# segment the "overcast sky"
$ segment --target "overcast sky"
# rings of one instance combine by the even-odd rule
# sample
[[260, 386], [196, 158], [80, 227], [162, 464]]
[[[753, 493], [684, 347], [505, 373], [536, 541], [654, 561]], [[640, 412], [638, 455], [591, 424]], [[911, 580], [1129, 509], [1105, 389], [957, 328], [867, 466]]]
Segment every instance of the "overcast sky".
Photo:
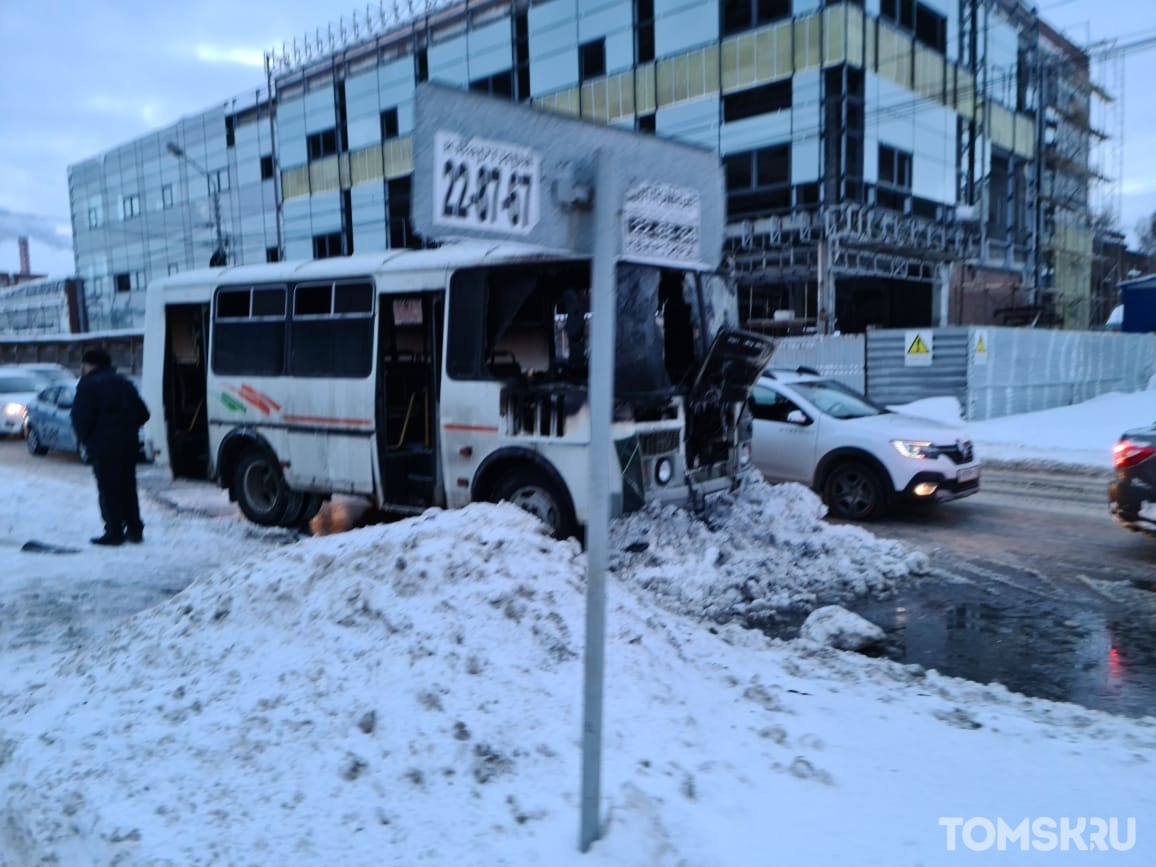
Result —
[[[328, 0], [193, 0], [175, 5], [149, 0], [119, 0], [98, 4], [76, 0], [1, 0], [0, 31], [5, 41], [0, 83], [0, 272], [19, 271], [17, 235], [30, 236], [33, 271], [67, 277], [75, 271], [71, 250], [67, 167], [264, 84], [263, 51], [350, 16], [357, 3]], [[1151, 87], [1156, 78], [1156, 47], [1126, 56], [1124, 65], [1122, 176], [1120, 180], [1122, 226], [1130, 231], [1141, 217], [1156, 212], [1156, 112], [1152, 111]], [[1044, 0], [1039, 5], [1042, 16], [1080, 45], [1113, 38], [1125, 42], [1156, 33], [1156, 3], [1151, 0]], [[1116, 82], [1104, 74], [1101, 82], [1111, 88]]]

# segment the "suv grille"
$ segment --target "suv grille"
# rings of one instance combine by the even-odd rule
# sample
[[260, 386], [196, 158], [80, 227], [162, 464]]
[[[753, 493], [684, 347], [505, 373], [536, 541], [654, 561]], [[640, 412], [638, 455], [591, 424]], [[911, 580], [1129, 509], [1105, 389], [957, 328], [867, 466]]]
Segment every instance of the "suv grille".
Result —
[[639, 433], [638, 437], [642, 454], [649, 456], [658, 455], [676, 451], [679, 447], [679, 431], [674, 430]]
[[941, 453], [951, 459], [954, 464], [963, 464], [971, 462], [974, 458], [974, 450], [971, 442], [967, 440], [958, 441], [952, 446], [944, 446], [940, 448]]

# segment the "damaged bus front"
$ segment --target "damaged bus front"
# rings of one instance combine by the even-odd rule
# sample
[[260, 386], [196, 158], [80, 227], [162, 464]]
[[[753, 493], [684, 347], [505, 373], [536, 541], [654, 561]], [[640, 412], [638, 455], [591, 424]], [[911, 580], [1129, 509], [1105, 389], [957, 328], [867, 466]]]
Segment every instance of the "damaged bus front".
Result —
[[[563, 536], [586, 522], [589, 476], [588, 348], [590, 344], [590, 262], [541, 262], [458, 271], [451, 280], [446, 349], [446, 376], [441, 397], [443, 449], [448, 465], [446, 492], [452, 506], [480, 499], [507, 499], [538, 514]], [[612, 514], [635, 511], [651, 500], [702, 505], [709, 494], [734, 488], [750, 464], [750, 431], [742, 413], [750, 388], [770, 358], [770, 341], [737, 330], [737, 302], [732, 282], [716, 274], [622, 262], [617, 271], [615, 390], [612, 426], [616, 464], [612, 469]], [[480, 423], [494, 399], [501, 411], [497, 430]]]

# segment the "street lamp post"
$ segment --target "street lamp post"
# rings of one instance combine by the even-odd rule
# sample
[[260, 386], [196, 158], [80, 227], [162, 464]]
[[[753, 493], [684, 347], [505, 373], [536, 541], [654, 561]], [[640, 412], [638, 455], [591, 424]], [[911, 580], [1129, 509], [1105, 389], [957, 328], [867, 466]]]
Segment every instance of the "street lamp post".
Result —
[[185, 162], [205, 177], [212, 198], [216, 248], [210, 259], [209, 267], [220, 267], [227, 264], [227, 258], [222, 229], [220, 210], [220, 197], [219, 184], [214, 184], [209, 172], [191, 158], [177, 143], [169, 141], [166, 145], [166, 150], [175, 157]]

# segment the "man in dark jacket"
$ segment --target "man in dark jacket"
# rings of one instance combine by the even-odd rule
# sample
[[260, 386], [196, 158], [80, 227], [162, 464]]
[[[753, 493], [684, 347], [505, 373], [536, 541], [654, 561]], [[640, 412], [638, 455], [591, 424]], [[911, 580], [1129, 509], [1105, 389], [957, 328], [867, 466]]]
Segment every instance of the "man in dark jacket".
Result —
[[91, 543], [99, 545], [120, 545], [126, 540], [135, 543], [143, 542], [143, 524], [140, 517], [136, 475], [136, 462], [139, 446], [139, 429], [149, 418], [149, 411], [133, 385], [113, 370], [109, 354], [100, 348], [87, 350], [82, 357], [82, 373], [71, 412], [71, 420], [79, 442], [85, 446], [95, 475], [105, 530], [102, 536], [92, 538]]

